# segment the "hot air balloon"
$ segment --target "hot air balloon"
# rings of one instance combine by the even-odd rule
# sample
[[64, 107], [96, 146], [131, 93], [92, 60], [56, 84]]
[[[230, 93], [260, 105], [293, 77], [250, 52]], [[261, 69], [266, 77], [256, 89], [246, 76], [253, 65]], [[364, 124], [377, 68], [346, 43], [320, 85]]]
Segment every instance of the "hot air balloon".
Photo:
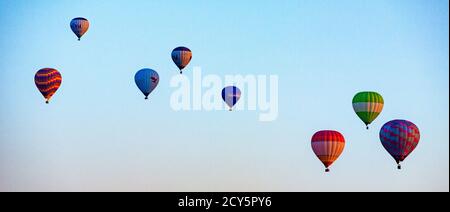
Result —
[[413, 123], [409, 121], [403, 120], [393, 120], [383, 125], [381, 129], [379, 134], [381, 142], [384, 147], [394, 159], [398, 165], [398, 169], [402, 169], [401, 168], [400, 162], [404, 161], [409, 154], [415, 149], [419, 142], [420, 138], [420, 133], [418, 127]]
[[35, 75], [35, 83], [38, 89], [42, 94], [46, 100], [47, 105], [48, 104], [50, 100], [55, 93], [59, 88], [61, 85], [62, 81], [62, 77], [60, 73], [55, 69], [51, 68], [43, 68], [45, 69], [40, 69]]
[[232, 111], [232, 107], [238, 102], [241, 96], [241, 92], [240, 89], [234, 86], [227, 86], [229, 87], [225, 87], [222, 91], [222, 98], [225, 102], [230, 108], [229, 110]]
[[77, 35], [79, 42], [81, 38], [88, 30], [89, 26], [89, 22], [87, 19], [80, 17], [72, 19], [70, 26], [72, 30], [76, 35], [76, 37]]
[[366, 124], [366, 128], [369, 129], [368, 125], [372, 123], [382, 111], [384, 105], [384, 101], [382, 96], [379, 94], [375, 92], [361, 92], [357, 94], [356, 94], [353, 99], [353, 106], [354, 110], [360, 119]]
[[135, 75], [135, 82], [137, 86], [142, 92], [145, 96], [145, 99], [148, 99], [148, 95], [156, 88], [159, 82], [159, 76], [157, 72], [151, 69], [149, 69], [145, 68], [138, 71]]
[[325, 130], [317, 132], [313, 136], [311, 142], [312, 148], [314, 152], [319, 159], [324, 165], [326, 169], [325, 172], [330, 172], [329, 167], [336, 161], [343, 151], [345, 146], [345, 140], [342, 134], [336, 131], [330, 130]]
[[188, 65], [192, 58], [192, 54], [191, 50], [185, 47], [178, 47], [173, 50], [171, 55], [172, 57], [173, 62], [176, 64], [180, 71], [180, 74], [182, 74], [182, 70]]

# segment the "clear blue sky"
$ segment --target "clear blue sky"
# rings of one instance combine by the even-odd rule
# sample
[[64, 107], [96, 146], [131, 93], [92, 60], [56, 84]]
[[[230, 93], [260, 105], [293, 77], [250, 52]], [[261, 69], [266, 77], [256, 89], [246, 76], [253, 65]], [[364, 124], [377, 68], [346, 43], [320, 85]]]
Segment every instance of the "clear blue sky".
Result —
[[[0, 191], [7, 191], [253, 191], [449, 191], [449, 5], [447, 0], [388, 0], [230, 1], [190, 1], [98, 0], [94, 1], [52, 0], [0, 0], [0, 147]], [[180, 44], [193, 49], [194, 57], [185, 74], [190, 77], [194, 66], [200, 66], [205, 74], [277, 74], [279, 78], [279, 119], [273, 122], [259, 122], [257, 111], [174, 112], [168, 103], [173, 89], [169, 85], [169, 79], [178, 72], [170, 57], [171, 50]], [[422, 136], [419, 146], [405, 162], [403, 171], [396, 170], [395, 163], [383, 148], [378, 138], [378, 131], [385, 122], [398, 118], [410, 120], [420, 127]], [[310, 137], [320, 129], [336, 129], [343, 133], [347, 141], [346, 149], [329, 174], [324, 174], [322, 165], [311, 151]], [[379, 91], [385, 98], [385, 109], [368, 132], [353, 112], [351, 101], [354, 93], [365, 90]], [[63, 75], [63, 84], [50, 105], [45, 105], [33, 82], [34, 72], [45, 67], [57, 68]], [[144, 101], [133, 81], [134, 72], [145, 67], [159, 71], [161, 82], [148, 101]], [[80, 16], [85, 17], [92, 23], [89, 31], [79, 43], [69, 28], [70, 19]]]

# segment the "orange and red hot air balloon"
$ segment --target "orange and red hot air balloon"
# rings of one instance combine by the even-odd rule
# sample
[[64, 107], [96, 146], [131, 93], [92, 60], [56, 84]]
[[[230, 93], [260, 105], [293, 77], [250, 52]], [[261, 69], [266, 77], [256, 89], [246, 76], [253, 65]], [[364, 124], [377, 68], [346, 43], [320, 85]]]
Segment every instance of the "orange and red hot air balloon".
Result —
[[325, 171], [329, 173], [329, 167], [336, 161], [343, 151], [345, 146], [345, 141], [344, 136], [340, 133], [336, 131], [330, 130], [324, 130], [318, 132], [313, 135], [311, 142], [312, 148], [314, 152], [319, 159], [324, 165], [326, 169]]
[[171, 55], [173, 61], [179, 69], [181, 74], [183, 73], [182, 71], [190, 62], [192, 58], [192, 52], [189, 48], [185, 47], [178, 47], [173, 50]]
[[45, 68], [38, 71], [35, 76], [35, 83], [38, 89], [42, 94], [46, 100], [47, 105], [48, 104], [50, 100], [55, 93], [59, 88], [61, 85], [62, 81], [62, 77], [60, 73], [56, 69], [50, 68]]

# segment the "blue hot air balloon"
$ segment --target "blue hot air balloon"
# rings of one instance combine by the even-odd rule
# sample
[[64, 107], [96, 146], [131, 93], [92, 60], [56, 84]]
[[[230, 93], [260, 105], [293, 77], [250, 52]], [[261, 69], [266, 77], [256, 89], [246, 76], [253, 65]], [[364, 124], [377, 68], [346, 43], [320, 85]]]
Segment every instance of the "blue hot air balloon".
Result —
[[222, 91], [222, 98], [225, 102], [230, 108], [229, 110], [232, 111], [232, 107], [238, 102], [241, 96], [241, 92], [240, 89], [234, 86], [227, 86], [229, 87], [225, 87]]
[[88, 31], [89, 27], [89, 22], [87, 19], [80, 17], [76, 18], [75, 18], [70, 22], [70, 26], [72, 30], [78, 38], [79, 41], [83, 35]]
[[159, 76], [157, 72], [151, 69], [149, 69], [145, 68], [138, 71], [135, 76], [135, 81], [137, 86], [142, 92], [145, 95], [145, 99], [148, 99], [148, 95], [156, 88], [159, 82]]

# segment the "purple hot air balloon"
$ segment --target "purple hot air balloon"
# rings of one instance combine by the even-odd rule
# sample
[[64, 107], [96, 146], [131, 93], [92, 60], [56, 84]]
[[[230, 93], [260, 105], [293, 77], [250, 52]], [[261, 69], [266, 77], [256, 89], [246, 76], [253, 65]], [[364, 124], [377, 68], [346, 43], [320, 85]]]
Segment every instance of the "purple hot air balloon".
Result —
[[229, 110], [232, 111], [232, 107], [238, 102], [241, 96], [241, 92], [240, 89], [234, 86], [227, 86], [229, 87], [225, 87], [222, 91], [222, 98], [225, 102], [230, 108]]
[[381, 142], [384, 147], [395, 160], [398, 165], [398, 169], [402, 169], [401, 168], [400, 162], [404, 161], [407, 156], [415, 149], [419, 142], [420, 138], [420, 133], [418, 127], [413, 123], [409, 121], [403, 120], [393, 120], [383, 125], [380, 131], [380, 138]]

